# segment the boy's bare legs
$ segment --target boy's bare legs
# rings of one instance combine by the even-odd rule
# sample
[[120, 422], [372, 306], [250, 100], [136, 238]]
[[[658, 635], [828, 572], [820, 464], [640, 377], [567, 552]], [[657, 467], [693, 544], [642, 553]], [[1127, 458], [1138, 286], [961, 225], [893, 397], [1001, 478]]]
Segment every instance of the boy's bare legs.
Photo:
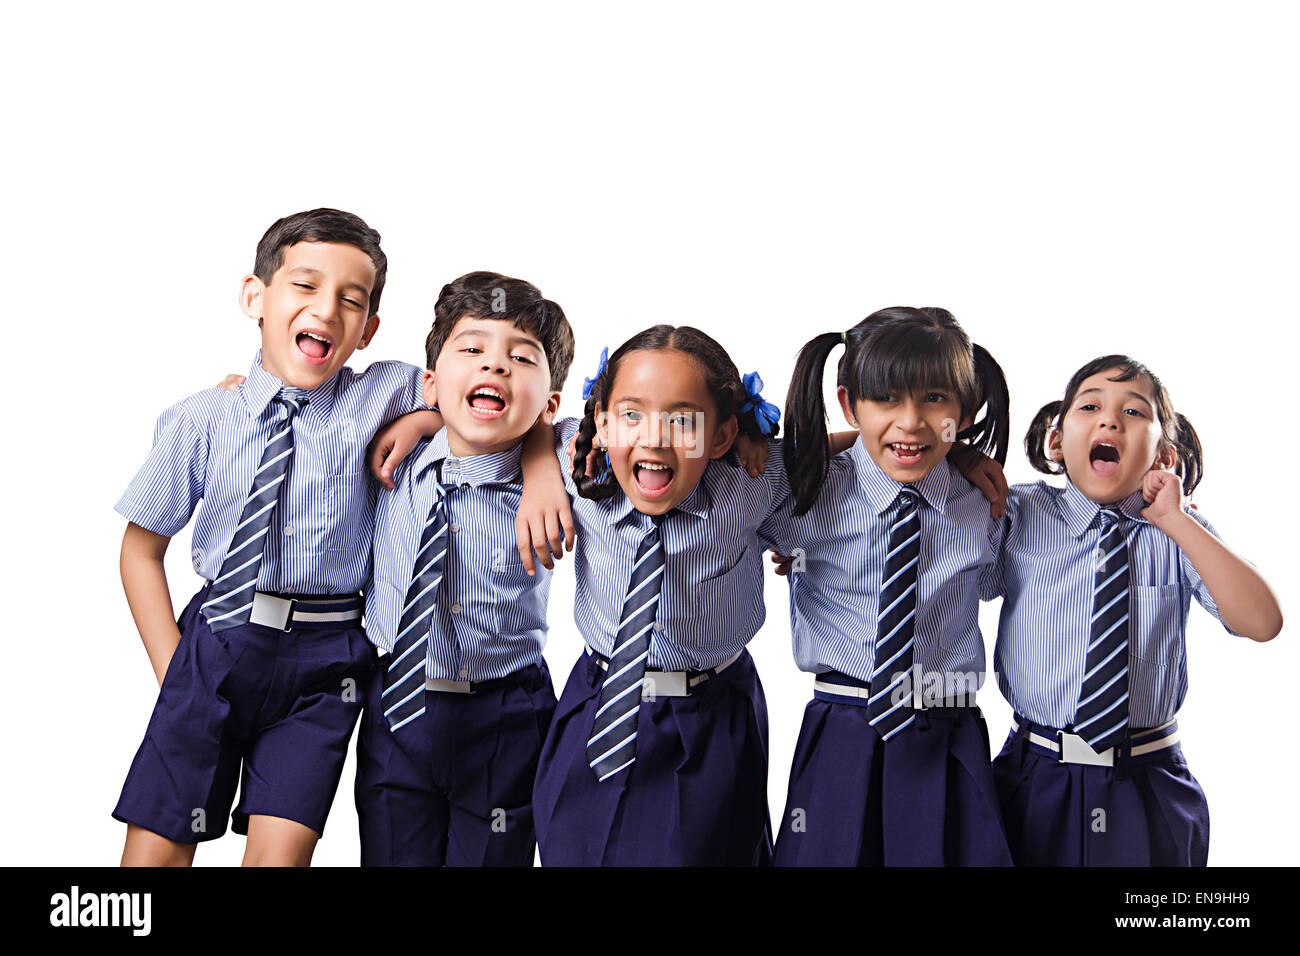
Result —
[[283, 818], [266, 815], [250, 815], [245, 853], [242, 862], [242, 866], [309, 866], [319, 834], [305, 825]]
[[143, 827], [128, 823], [126, 840], [120, 866], [124, 867], [143, 866], [188, 866], [192, 864], [197, 844], [183, 844], [172, 841]]

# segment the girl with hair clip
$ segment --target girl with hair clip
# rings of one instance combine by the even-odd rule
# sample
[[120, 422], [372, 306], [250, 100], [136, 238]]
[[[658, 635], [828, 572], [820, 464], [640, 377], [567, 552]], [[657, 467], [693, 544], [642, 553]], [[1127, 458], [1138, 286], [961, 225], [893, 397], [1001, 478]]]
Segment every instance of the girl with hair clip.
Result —
[[577, 532], [575, 619], [586, 645], [563, 691], [538, 763], [533, 809], [543, 865], [750, 865], [770, 862], [771, 840], [767, 799], [767, 711], [762, 687], [746, 645], [764, 622], [762, 564], [756, 531], [784, 491], [780, 467], [756, 479], [737, 466], [733, 445], [739, 434], [758, 444], [777, 433], [778, 410], [762, 400], [757, 375], [741, 378], [726, 351], [705, 332], [660, 324], [635, 335], [613, 353], [584, 387], [585, 416], [560, 422], [541, 462], [531, 437], [525, 483], [553, 481], [558, 456]]
[[[985, 349], [973, 344], [946, 309], [899, 307], [876, 312], [845, 333], [826, 333], [806, 343], [799, 355], [789, 391], [784, 465], [793, 488], [793, 497], [760, 530], [789, 561], [791, 624], [797, 665], [814, 675], [813, 698], [806, 707], [775, 852], [777, 865], [1011, 865], [991, 772], [988, 733], [974, 699], [984, 671], [984, 646], [978, 623], [978, 577], [996, 558], [999, 527], [984, 496], [949, 461], [952, 451], [986, 461], [971, 448], [1005, 461], [1008, 430], [1008, 393], [1001, 369]], [[846, 346], [837, 369], [837, 393], [845, 418], [858, 430], [849, 453], [829, 458], [823, 392], [824, 365], [832, 350]]]
[[1279, 632], [1283, 621], [1276, 599], [1255, 569], [1224, 546], [1210, 523], [1183, 501], [1203, 475], [1201, 443], [1187, 418], [1175, 412], [1165, 387], [1147, 367], [1123, 355], [1106, 355], [1086, 364], [1071, 376], [1063, 401], [1050, 402], [1035, 415], [1024, 444], [1034, 469], [1067, 477], [1063, 488], [1039, 482], [1012, 488], [999, 560], [981, 582], [982, 598], [1003, 597], [995, 659], [1000, 689], [1015, 711], [1012, 732], [993, 767], [1012, 854], [1017, 865], [1206, 865], [1209, 827], [1207, 802], [1181, 751], [1176, 715], [1187, 690], [1185, 619], [1193, 596], [1233, 634], [1267, 642]]

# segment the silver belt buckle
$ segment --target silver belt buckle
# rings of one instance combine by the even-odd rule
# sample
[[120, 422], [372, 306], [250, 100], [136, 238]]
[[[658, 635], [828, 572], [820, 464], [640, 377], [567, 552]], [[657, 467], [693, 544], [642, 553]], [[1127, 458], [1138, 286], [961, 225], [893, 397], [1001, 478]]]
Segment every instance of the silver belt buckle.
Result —
[[255, 592], [253, 604], [250, 614], [250, 622], [256, 624], [284, 631], [289, 631], [297, 601], [261, 592]]
[[425, 679], [425, 690], [430, 691], [449, 693], [468, 694], [473, 693], [472, 682], [468, 681], [459, 681], [447, 679]]
[[687, 672], [681, 671], [653, 671], [647, 670], [643, 678], [641, 695], [643, 700], [653, 700], [658, 697], [686, 697], [690, 695], [687, 679]]
[[1114, 748], [1108, 748], [1098, 754], [1083, 738], [1078, 735], [1061, 731], [1059, 740], [1060, 748], [1059, 762], [1110, 767], [1114, 765]]

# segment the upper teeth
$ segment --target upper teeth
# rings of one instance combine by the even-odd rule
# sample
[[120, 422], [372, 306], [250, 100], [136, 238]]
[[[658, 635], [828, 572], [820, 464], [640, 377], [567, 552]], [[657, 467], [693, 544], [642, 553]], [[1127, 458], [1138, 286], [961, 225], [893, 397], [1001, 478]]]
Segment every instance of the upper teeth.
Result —
[[472, 394], [471, 397], [482, 395], [490, 397], [493, 397], [504, 400], [504, 396], [498, 391], [489, 387], [484, 387], [476, 389]]
[[913, 451], [917, 451], [921, 450], [926, 446], [922, 444], [893, 443], [893, 447], [904, 450]]
[[307, 331], [302, 333], [326, 345], [330, 344], [329, 340], [320, 335], [310, 331]]
[[670, 467], [660, 463], [646, 462], [640, 462], [637, 466], [651, 470], [666, 470]]

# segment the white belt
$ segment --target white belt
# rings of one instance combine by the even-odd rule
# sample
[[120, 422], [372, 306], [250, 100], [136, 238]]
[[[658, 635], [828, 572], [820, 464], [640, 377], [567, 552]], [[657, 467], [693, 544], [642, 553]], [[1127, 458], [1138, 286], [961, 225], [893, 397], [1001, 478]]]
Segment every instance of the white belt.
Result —
[[[358, 606], [338, 611], [297, 611], [298, 601], [263, 592], [255, 592], [249, 622], [280, 630], [288, 630], [291, 623], [312, 623], [352, 621], [362, 618], [362, 608]], [[312, 605], [347, 604], [358, 604], [361, 599], [355, 596], [338, 599], [321, 599], [313, 598], [308, 602]]]
[[[1057, 755], [1059, 762], [1066, 763], [1102, 766], [1115, 766], [1115, 747], [1110, 747], [1100, 752], [1094, 751], [1082, 737], [1068, 732], [1060, 732], [1058, 741], [1030, 731], [1027, 735], [1030, 742]], [[1130, 757], [1136, 757], [1171, 747], [1179, 742], [1181, 732], [1175, 728], [1171, 733], [1132, 747], [1129, 752]], [[1170, 727], [1177, 721], [1171, 720], [1163, 724], [1140, 732], [1144, 735]], [[1012, 723], [1013, 732], [1019, 732], [1019, 724], [1013, 716]]]
[[[685, 671], [664, 671], [647, 667], [642, 686], [642, 700], [653, 700], [658, 697], [687, 697], [691, 695], [691, 688], [709, 680], [710, 676], [720, 673], [737, 661], [744, 652], [743, 648], [716, 667], [697, 672]], [[586, 644], [587, 651], [594, 656], [602, 670], [608, 670], [608, 659]]]

